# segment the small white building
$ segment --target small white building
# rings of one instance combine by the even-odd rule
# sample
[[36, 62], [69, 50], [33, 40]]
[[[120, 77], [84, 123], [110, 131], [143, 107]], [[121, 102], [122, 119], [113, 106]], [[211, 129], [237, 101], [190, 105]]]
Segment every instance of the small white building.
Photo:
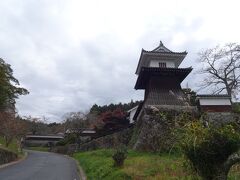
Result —
[[230, 112], [232, 110], [231, 101], [231, 97], [227, 95], [209, 95], [206, 94], [202, 95], [197, 95], [197, 99], [199, 107], [201, 111], [210, 112]]
[[134, 123], [134, 115], [136, 114], [138, 107], [139, 106], [136, 106], [126, 112], [130, 113], [129, 114], [129, 116], [128, 119], [129, 117], [129, 122], [130, 124]]
[[86, 135], [95, 134], [97, 132], [94, 130], [88, 129], [90, 130], [83, 130], [81, 133], [81, 134]]

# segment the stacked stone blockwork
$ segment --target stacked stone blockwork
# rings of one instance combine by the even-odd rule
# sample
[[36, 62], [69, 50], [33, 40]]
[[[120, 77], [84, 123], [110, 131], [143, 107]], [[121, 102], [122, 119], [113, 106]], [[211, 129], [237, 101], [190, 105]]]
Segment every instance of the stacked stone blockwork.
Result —
[[141, 151], [162, 152], [167, 152], [174, 148], [176, 140], [172, 133], [177, 128], [182, 126], [182, 123], [196, 119], [199, 115], [196, 107], [189, 107], [188, 109], [184, 108], [172, 109], [160, 106], [148, 106], [144, 108], [142, 115], [136, 123], [135, 128], [133, 133], [131, 145], [133, 149]]

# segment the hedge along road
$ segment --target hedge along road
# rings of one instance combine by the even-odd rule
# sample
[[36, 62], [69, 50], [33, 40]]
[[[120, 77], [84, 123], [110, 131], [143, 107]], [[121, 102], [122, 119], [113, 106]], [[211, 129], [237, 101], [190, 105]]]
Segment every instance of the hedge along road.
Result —
[[32, 151], [28, 151], [28, 157], [23, 161], [17, 164], [13, 165], [0, 169], [0, 180], [78, 180], [80, 179], [78, 175], [77, 166], [75, 161], [69, 157], [58, 154], [45, 152]]

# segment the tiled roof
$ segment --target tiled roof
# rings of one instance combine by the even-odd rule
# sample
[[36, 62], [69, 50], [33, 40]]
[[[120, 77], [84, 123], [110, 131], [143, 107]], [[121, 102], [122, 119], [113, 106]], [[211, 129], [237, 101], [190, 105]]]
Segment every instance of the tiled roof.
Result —
[[232, 97], [226, 94], [200, 94], [198, 95], [197, 96], [197, 97], [204, 98], [220, 98], [221, 97], [226, 98], [230, 98]]
[[143, 49], [143, 52], [148, 52], [155, 53], [153, 52], [158, 53], [165, 53], [170, 54], [168, 53], [173, 54], [187, 54], [187, 52], [186, 51], [182, 52], [174, 52], [170, 50], [166, 47], [164, 45], [161, 40], [159, 46], [154, 49], [151, 51], [147, 51]]
[[26, 138], [47, 138], [45, 139], [50, 138], [54, 138], [58, 139], [58, 138], [62, 139], [63, 137], [63, 136], [49, 135], [26, 135]]
[[149, 51], [142, 49], [142, 52], [145, 53], [154, 54], [158, 54], [159, 56], [159, 54], [174, 55], [185, 55], [188, 53], [186, 51], [180, 52], [174, 52], [170, 51], [172, 52], [161, 51], [163, 52], [159, 51], [153, 51], [155, 50]]
[[160, 41], [160, 43], [158, 47], [151, 51], [156, 52], [173, 52], [167, 48], [163, 45], [162, 41]]

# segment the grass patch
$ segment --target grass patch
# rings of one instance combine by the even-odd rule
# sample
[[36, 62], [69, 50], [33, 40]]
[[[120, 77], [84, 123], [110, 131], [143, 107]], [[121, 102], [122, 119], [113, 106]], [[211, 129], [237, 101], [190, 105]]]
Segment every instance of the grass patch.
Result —
[[90, 179], [104, 179], [108, 180], [115, 179], [131, 179], [130, 176], [128, 178], [127, 174], [122, 171], [122, 169], [120, 169], [113, 167], [112, 155], [112, 151], [110, 150], [97, 150], [99, 151], [94, 151], [82, 153], [78, 153], [74, 154], [74, 158], [77, 159], [83, 168], [89, 180]]
[[[177, 179], [181, 179], [188, 180], [193, 179], [193, 176], [183, 168], [183, 158], [179, 155], [175, 154], [175, 155], [150, 153], [136, 152], [130, 150], [124, 164], [124, 168], [117, 168], [113, 167], [113, 162], [112, 158], [113, 150], [100, 149], [102, 150], [91, 151], [78, 153], [74, 153], [74, 158], [77, 159], [87, 175], [88, 179], [104, 179], [108, 180], [112, 179], [116, 180], [120, 179], [129, 180], [127, 179], [146, 180]], [[229, 179], [234, 180], [239, 179], [240, 175], [240, 165], [232, 168]]]
[[27, 149], [37, 151], [48, 152], [49, 151], [49, 147], [42, 147], [38, 146], [40, 147], [27, 147]]

